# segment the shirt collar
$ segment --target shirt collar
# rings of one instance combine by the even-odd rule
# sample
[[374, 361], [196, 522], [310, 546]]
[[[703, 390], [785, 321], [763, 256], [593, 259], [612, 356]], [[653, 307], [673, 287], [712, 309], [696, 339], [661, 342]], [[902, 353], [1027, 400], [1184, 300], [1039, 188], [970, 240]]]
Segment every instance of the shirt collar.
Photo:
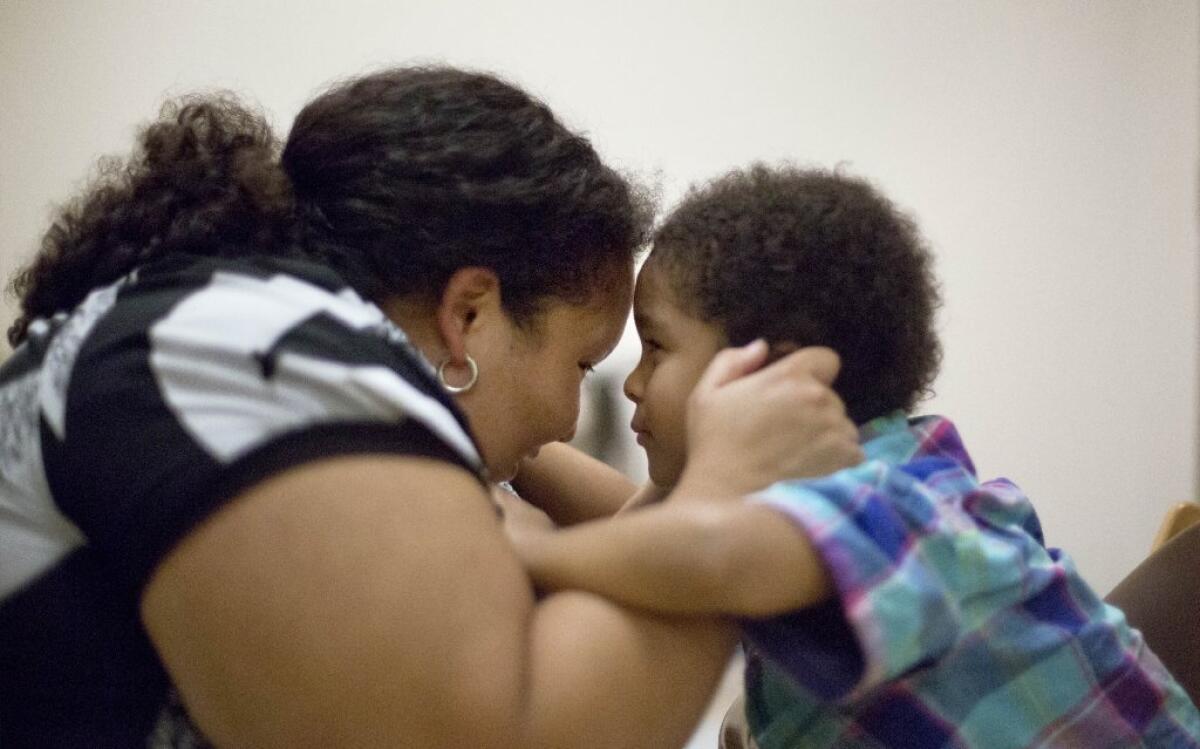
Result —
[[902, 464], [925, 458], [938, 458], [947, 459], [961, 465], [975, 476], [975, 467], [965, 448], [954, 424], [948, 419], [936, 415], [909, 418], [901, 411], [896, 411], [867, 422], [859, 428], [859, 438], [867, 460], [878, 460], [894, 465]]

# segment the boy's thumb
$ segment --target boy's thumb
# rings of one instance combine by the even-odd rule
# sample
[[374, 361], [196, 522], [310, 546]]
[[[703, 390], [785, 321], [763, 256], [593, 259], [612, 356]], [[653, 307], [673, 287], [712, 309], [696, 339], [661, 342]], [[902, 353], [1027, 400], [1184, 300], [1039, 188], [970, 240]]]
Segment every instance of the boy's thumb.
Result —
[[697, 390], [715, 389], [757, 370], [763, 365], [767, 357], [768, 347], [764, 339], [758, 339], [742, 347], [723, 349], [714, 357], [697, 383]]

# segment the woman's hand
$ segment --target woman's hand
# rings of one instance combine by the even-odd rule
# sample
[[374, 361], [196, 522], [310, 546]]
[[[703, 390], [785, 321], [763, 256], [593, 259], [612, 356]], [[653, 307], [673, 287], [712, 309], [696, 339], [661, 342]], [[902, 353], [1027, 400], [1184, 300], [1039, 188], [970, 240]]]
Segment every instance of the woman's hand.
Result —
[[745, 347], [720, 351], [702, 376], [689, 399], [687, 419], [688, 461], [679, 483], [681, 496], [740, 496], [784, 479], [818, 477], [856, 464], [863, 459], [856, 426], [846, 417], [844, 405], [831, 386], [841, 365], [837, 354], [829, 348], [811, 347], [798, 350], [763, 368], [768, 347], [761, 339]]
[[524, 543], [531, 535], [554, 531], [557, 526], [548, 514], [525, 500], [506, 486], [494, 484], [491, 491], [493, 500], [501, 510], [504, 530], [510, 541], [518, 551], [518, 557]]

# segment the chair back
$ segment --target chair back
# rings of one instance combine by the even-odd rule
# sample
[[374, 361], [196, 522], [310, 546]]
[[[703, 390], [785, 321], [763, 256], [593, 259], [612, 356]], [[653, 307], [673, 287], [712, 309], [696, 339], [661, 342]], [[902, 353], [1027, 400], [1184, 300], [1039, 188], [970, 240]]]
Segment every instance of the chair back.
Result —
[[[1189, 695], [1194, 703], [1200, 705], [1200, 523], [1179, 524], [1150, 555], [1109, 593], [1105, 600], [1123, 610], [1131, 625], [1141, 631], [1146, 642]], [[1169, 514], [1167, 523], [1174, 522]], [[1200, 521], [1200, 511], [1194, 515]]]
[[1180, 533], [1193, 525], [1200, 523], [1200, 504], [1189, 502], [1183, 502], [1175, 505], [1169, 510], [1157, 534], [1152, 546], [1152, 552], [1156, 550]]

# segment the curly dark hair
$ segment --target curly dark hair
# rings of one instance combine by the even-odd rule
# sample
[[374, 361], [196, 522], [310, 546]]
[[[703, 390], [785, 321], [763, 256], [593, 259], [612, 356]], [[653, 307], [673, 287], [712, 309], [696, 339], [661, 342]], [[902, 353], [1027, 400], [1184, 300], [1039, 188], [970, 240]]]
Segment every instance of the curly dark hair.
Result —
[[500, 279], [503, 304], [518, 323], [528, 322], [548, 298], [581, 303], [621, 275], [649, 236], [654, 206], [649, 194], [604, 164], [587, 139], [567, 129], [542, 102], [492, 75], [443, 67], [392, 68], [341, 83], [315, 98], [300, 112], [282, 149], [263, 115], [228, 94], [193, 96], [166, 104], [159, 119], [140, 131], [136, 152], [125, 161], [105, 160], [89, 189], [62, 209], [41, 243], [41, 251], [11, 282], [22, 312], [8, 333], [12, 345], [20, 343], [31, 320], [73, 308], [93, 289], [114, 281], [138, 266], [172, 251], [212, 256], [283, 255], [313, 259], [334, 268], [363, 295], [378, 302], [389, 296], [422, 295], [435, 299], [456, 269], [474, 265], [491, 268]]
[[673, 291], [688, 312], [723, 329], [731, 345], [741, 345], [761, 336], [777, 347], [826, 345], [839, 353], [843, 366], [835, 384], [851, 419], [860, 424], [895, 410], [911, 411], [928, 392], [940, 363], [941, 350], [933, 319], [941, 300], [930, 257], [914, 223], [867, 181], [832, 171], [759, 165], [734, 171], [691, 190], [656, 231], [650, 261], [665, 269]]
[[442, 67], [394, 70], [349, 81], [318, 97], [298, 115], [281, 157], [303, 214], [317, 216], [308, 243], [330, 258], [345, 258], [360, 269], [349, 273], [368, 285], [367, 294], [437, 294], [456, 269], [475, 264], [493, 269], [500, 279], [505, 308], [519, 320], [530, 316], [547, 297], [576, 302], [588, 298], [608, 271], [625, 270], [649, 235], [655, 209], [647, 193], [603, 164], [588, 140], [564, 127], [544, 104], [493, 76]]
[[41, 241], [41, 251], [11, 279], [11, 289], [19, 299], [21, 314], [8, 331], [8, 339], [14, 347], [23, 340], [31, 320], [73, 308], [93, 289], [113, 282], [138, 266], [172, 251], [211, 255], [245, 254], [250, 246], [270, 253], [283, 246], [292, 206], [288, 182], [277, 166], [278, 142], [263, 116], [226, 93], [183, 97], [164, 105], [159, 119], [140, 130], [136, 154], [127, 159], [102, 158], [94, 179], [85, 191], [62, 208]]

